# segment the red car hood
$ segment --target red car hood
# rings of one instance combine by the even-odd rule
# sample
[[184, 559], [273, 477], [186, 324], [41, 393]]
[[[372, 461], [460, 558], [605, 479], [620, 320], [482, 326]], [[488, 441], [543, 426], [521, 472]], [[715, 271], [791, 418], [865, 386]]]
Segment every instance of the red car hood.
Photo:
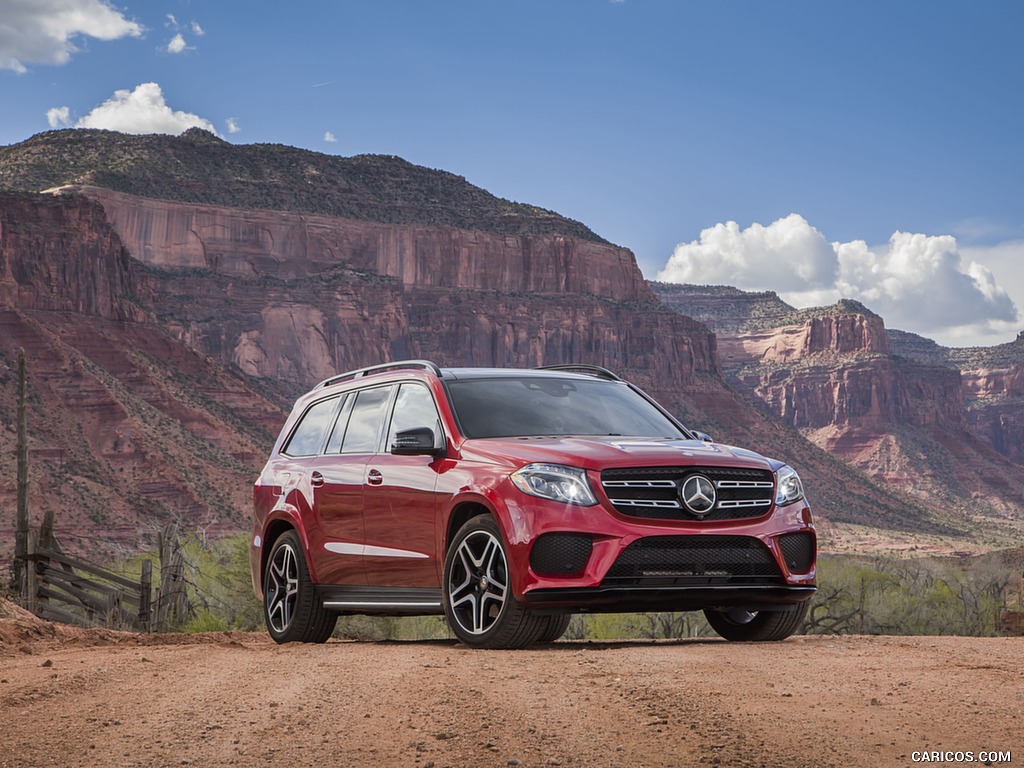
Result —
[[509, 465], [514, 468], [533, 463], [559, 464], [597, 470], [613, 467], [642, 466], [725, 466], [773, 470], [777, 466], [761, 455], [738, 447], [692, 440], [673, 440], [644, 438], [610, 437], [537, 437], [470, 439], [461, 444], [462, 459]]

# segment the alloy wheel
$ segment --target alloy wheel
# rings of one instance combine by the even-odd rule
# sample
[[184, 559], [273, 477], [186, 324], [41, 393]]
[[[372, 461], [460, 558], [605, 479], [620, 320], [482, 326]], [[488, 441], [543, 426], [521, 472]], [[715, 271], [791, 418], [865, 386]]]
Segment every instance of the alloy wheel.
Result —
[[448, 580], [449, 604], [454, 617], [465, 631], [475, 635], [486, 633], [499, 618], [507, 598], [508, 582], [508, 567], [501, 542], [494, 534], [485, 530], [477, 530], [466, 536], [458, 546]]
[[299, 589], [299, 570], [295, 552], [289, 544], [282, 544], [274, 553], [268, 571], [266, 595], [268, 623], [275, 632], [284, 633], [290, 626], [296, 611]]

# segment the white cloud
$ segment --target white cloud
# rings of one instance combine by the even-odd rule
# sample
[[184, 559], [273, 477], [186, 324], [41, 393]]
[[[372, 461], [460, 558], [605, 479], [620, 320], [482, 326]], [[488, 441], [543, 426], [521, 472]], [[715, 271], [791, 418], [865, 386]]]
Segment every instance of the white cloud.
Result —
[[333, 143], [338, 142], [335, 136], [331, 131], [326, 131], [323, 138], [324, 142]]
[[189, 46], [184, 37], [181, 30], [185, 29], [197, 37], [202, 36], [206, 33], [199, 23], [193, 20], [187, 26], [180, 23], [174, 14], [167, 13], [165, 27], [171, 30], [175, 33], [165, 48], [166, 52], [174, 54], [185, 52], [187, 50], [194, 50], [194, 46]]
[[966, 263], [954, 237], [895, 232], [885, 246], [871, 247], [862, 240], [828, 243], [822, 234], [799, 215], [792, 214], [765, 227], [756, 223], [743, 230], [733, 221], [703, 230], [698, 241], [679, 244], [656, 279], [675, 282], [734, 285], [745, 290], [775, 290], [789, 303], [801, 307], [832, 303], [842, 297], [856, 299], [884, 317], [887, 326], [918, 332], [948, 344], [998, 343], [1000, 335], [1011, 338], [1023, 321], [1013, 298], [980, 259], [970, 259]]
[[167, 45], [166, 51], [175, 54], [184, 52], [188, 47], [183, 36], [177, 32]]
[[227, 130], [229, 134], [234, 134], [239, 133], [241, 129], [238, 122], [236, 118], [232, 117], [226, 118], [226, 124]]
[[26, 63], [65, 65], [78, 49], [75, 38], [86, 37], [107, 41], [128, 37], [141, 37], [143, 30], [142, 26], [124, 17], [122, 13], [102, 0], [3, 0], [0, 4], [0, 68], [22, 73], [27, 72]]
[[731, 221], [703, 230], [698, 241], [678, 245], [665, 267], [655, 279], [685, 283], [745, 285], [763, 285], [769, 282], [779, 291], [816, 290], [833, 285], [838, 273], [836, 254], [824, 236], [797, 214], [792, 214], [766, 227], [756, 223], [745, 229]]
[[47, 121], [50, 127], [54, 129], [65, 128], [70, 126], [70, 111], [68, 107], [56, 107], [52, 108], [47, 111]]
[[141, 83], [133, 90], [119, 90], [110, 98], [75, 123], [75, 128], [100, 128], [132, 134], [159, 133], [177, 135], [192, 127], [198, 127], [216, 133], [211, 122], [194, 114], [172, 110], [166, 103], [160, 86], [156, 83]]

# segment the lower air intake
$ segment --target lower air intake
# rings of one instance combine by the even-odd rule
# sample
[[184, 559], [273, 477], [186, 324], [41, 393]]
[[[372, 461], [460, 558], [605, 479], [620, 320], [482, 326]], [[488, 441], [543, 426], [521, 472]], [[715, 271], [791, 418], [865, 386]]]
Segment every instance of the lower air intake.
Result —
[[550, 576], [570, 576], [580, 574], [584, 569], [592, 551], [592, 540], [590, 536], [582, 534], [558, 533], [550, 533], [539, 536], [530, 553], [530, 564], [533, 571], [539, 575]]
[[815, 549], [814, 535], [804, 532], [797, 533], [785, 534], [779, 537], [778, 542], [788, 569], [792, 573], [808, 573], [814, 561]]
[[609, 585], [624, 584], [647, 586], [698, 584], [775, 584], [783, 581], [781, 572], [773, 556], [766, 545], [758, 539], [744, 536], [717, 536], [666, 536], [648, 537], [635, 541], [624, 550], [607, 573], [604, 583]]

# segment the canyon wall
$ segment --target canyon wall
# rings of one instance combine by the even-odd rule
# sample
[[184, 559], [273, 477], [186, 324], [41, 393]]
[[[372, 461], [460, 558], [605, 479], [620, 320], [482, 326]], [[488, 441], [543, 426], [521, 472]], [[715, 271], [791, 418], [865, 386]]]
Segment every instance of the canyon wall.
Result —
[[[773, 294], [746, 294], [717, 286], [674, 288], [654, 284], [655, 291], [669, 305], [700, 318], [711, 318], [720, 329], [716, 339], [724, 377], [756, 400], [763, 409], [799, 431], [816, 445], [890, 486], [967, 511], [987, 506], [997, 515], [1018, 516], [1024, 505], [1024, 475], [1019, 464], [1024, 443], [1024, 411], [1021, 407], [1019, 367], [1005, 364], [1019, 358], [1009, 344], [998, 353], [1003, 368], [983, 367], [991, 353], [974, 349], [963, 361], [952, 360], [954, 354], [911, 334], [887, 334], [883, 320], [854, 301], [842, 301], [831, 307], [787, 311]], [[737, 298], [730, 310], [728, 299]]]
[[144, 316], [135, 293], [134, 262], [109, 223], [101, 206], [81, 196], [59, 200], [49, 196], [0, 193], [0, 308], [13, 308], [72, 312], [120, 320], [142, 320]]
[[[251, 485], [296, 393], [336, 372], [388, 360], [427, 356], [443, 365], [520, 366], [570, 362], [602, 364], [632, 379], [692, 425], [715, 433], [719, 438], [787, 459], [800, 467], [819, 515], [835, 524], [846, 522], [911, 531], [955, 532], [956, 522], [934, 520], [930, 511], [894, 497], [750, 406], [722, 384], [715, 337], [703, 324], [643, 298], [632, 277], [619, 286], [626, 301], [593, 294], [613, 289], [592, 278], [584, 292], [524, 292], [524, 285], [545, 285], [550, 267], [512, 253], [513, 269], [492, 265], [492, 277], [501, 289], [413, 284], [364, 268], [378, 257], [351, 264], [351, 259], [306, 258], [301, 248], [293, 255], [298, 263], [258, 275], [236, 265], [261, 262], [238, 246], [212, 263], [132, 260], [116, 229], [102, 215], [90, 227], [70, 226], [78, 212], [105, 210], [77, 194], [35, 199], [0, 198], [12, 226], [4, 228], [0, 248], [7, 254], [9, 307], [0, 314], [0, 397], [4, 418], [0, 470], [13, 479], [13, 378], [15, 349], [22, 345], [29, 354], [34, 409], [32, 435], [34, 516], [49, 507], [58, 512], [58, 529], [75, 536], [102, 530], [102, 540], [136, 545], [169, 518], [215, 530], [244, 528]], [[61, 264], [72, 262], [98, 237], [107, 245], [97, 251], [88, 280], [61, 279]], [[567, 243], [566, 252], [582, 259], [596, 245], [601, 266], [622, 250], [580, 241]], [[46, 231], [36, 269], [15, 267], [34, 252], [17, 232]], [[0, 517], [13, 514], [13, 483], [0, 483]], [[267, 217], [266, 212], [222, 211], [220, 221]], [[578, 275], [601, 276], [583, 259], [576, 265]], [[858, 488], [854, 504], [843, 496], [851, 488]], [[438, 243], [452, 234], [444, 229], [434, 235]], [[148, 240], [133, 245], [146, 251]]]
[[629, 250], [600, 242], [558, 235], [508, 235], [446, 227], [390, 224], [282, 211], [245, 210], [140, 198], [96, 187], [64, 187], [62, 193], [82, 193], [102, 203], [111, 224], [133, 256], [149, 266], [167, 269], [197, 269], [245, 279], [274, 278], [285, 280], [306, 277], [338, 267], [397, 278], [405, 286], [490, 290], [536, 294], [580, 294], [622, 301], [653, 299]]

